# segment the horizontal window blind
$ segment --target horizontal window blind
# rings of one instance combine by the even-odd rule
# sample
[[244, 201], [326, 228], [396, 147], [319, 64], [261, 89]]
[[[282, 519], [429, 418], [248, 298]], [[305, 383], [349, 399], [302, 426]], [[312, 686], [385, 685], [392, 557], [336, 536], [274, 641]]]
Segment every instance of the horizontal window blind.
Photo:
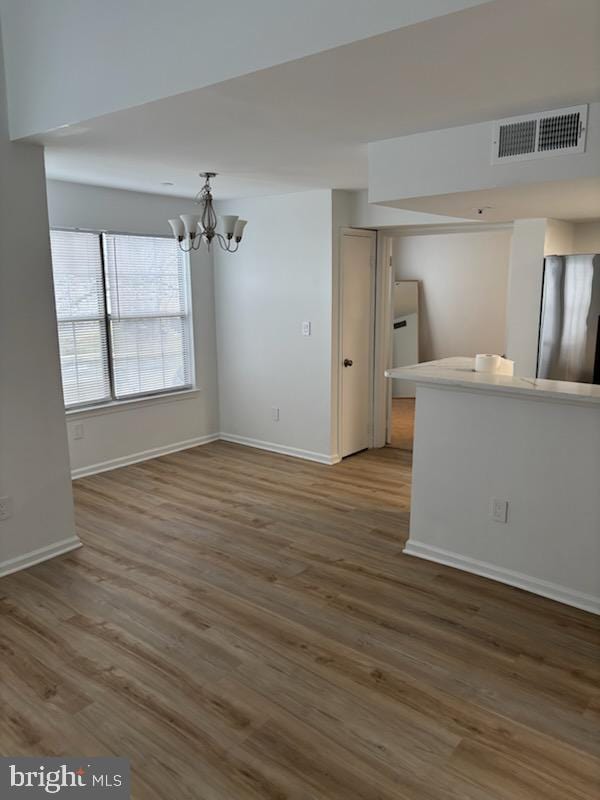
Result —
[[51, 230], [51, 247], [64, 401], [66, 408], [109, 400], [111, 396], [110, 378], [107, 346], [103, 270], [99, 238], [97, 234], [75, 231]]
[[119, 234], [103, 234], [105, 268], [107, 281], [107, 299], [110, 331], [109, 342], [112, 359], [113, 389], [115, 398], [120, 399], [190, 387], [193, 381], [186, 266], [184, 255], [173, 239]]

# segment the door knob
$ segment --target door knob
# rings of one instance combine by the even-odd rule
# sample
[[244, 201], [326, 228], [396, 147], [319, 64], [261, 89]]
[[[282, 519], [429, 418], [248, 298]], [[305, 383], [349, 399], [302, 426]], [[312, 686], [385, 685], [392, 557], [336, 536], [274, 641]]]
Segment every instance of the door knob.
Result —
[[343, 366], [346, 367], [350, 367], [353, 365], [353, 361], [347, 358], [345, 358], [343, 362]]

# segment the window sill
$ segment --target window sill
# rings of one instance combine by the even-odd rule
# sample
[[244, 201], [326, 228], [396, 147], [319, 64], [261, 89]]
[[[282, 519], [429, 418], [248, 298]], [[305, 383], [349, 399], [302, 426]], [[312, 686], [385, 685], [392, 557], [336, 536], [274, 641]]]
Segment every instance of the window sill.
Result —
[[175, 402], [190, 399], [201, 392], [201, 388], [191, 388], [179, 391], [153, 395], [149, 396], [118, 401], [113, 401], [92, 406], [67, 410], [65, 412], [67, 419], [76, 418], [94, 417], [117, 412], [131, 410], [141, 406], [149, 406]]

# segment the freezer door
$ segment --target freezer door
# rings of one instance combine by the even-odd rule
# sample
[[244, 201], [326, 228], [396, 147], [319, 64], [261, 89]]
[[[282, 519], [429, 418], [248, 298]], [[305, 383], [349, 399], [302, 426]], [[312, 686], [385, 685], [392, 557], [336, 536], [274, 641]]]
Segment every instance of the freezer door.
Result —
[[538, 377], [558, 380], [594, 383], [594, 367], [597, 353], [600, 311], [600, 255], [585, 255], [550, 256], [545, 259], [542, 306], [538, 355]]

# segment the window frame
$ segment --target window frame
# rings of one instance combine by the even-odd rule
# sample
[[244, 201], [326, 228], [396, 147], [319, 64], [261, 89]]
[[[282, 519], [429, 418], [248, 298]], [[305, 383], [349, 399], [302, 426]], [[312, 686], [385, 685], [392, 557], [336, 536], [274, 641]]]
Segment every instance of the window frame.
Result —
[[190, 370], [190, 383], [180, 387], [156, 390], [122, 398], [116, 397], [115, 390], [112, 343], [111, 338], [111, 317], [108, 304], [108, 279], [103, 236], [109, 235], [156, 239], [168, 239], [173, 241], [171, 236], [164, 234], [152, 234], [104, 229], [96, 229], [77, 227], [51, 226], [49, 230], [93, 234], [97, 236], [102, 270], [103, 316], [107, 357], [110, 397], [105, 400], [97, 400], [65, 406], [65, 413], [69, 415], [93, 411], [114, 411], [120, 408], [150, 401], [163, 402], [176, 398], [180, 395], [188, 395], [199, 391], [196, 382], [195, 345], [195, 335], [193, 313], [190, 254], [183, 251], [183, 260], [184, 278], [183, 282], [184, 292], [185, 314], [161, 315], [141, 315], [140, 319], [162, 318], [162, 316], [185, 317], [188, 339]]

